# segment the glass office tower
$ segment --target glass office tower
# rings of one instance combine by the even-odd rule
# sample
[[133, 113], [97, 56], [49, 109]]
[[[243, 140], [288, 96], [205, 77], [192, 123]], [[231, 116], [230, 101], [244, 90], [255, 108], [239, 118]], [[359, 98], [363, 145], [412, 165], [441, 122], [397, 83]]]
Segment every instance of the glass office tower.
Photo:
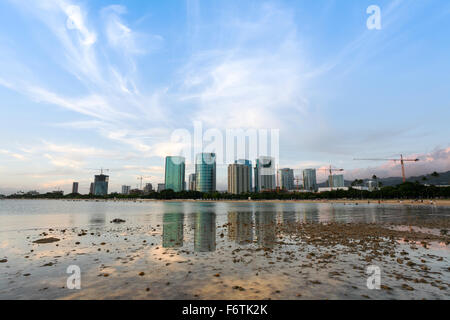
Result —
[[196, 176], [196, 190], [200, 192], [212, 192], [216, 191], [216, 153], [201, 153], [196, 156], [195, 170]]
[[329, 176], [329, 182], [328, 180], [329, 187], [336, 188], [341, 188], [345, 186], [344, 176], [342, 175], [333, 175]]
[[276, 185], [275, 162], [275, 158], [266, 156], [260, 156], [256, 161], [256, 165], [254, 169], [255, 171], [255, 192], [272, 191], [276, 189]]
[[281, 189], [291, 191], [289, 190], [294, 190], [294, 173], [293, 169], [288, 168], [284, 168], [279, 170], [280, 181], [280, 185]]
[[314, 169], [307, 169], [303, 170], [303, 176], [304, 190], [308, 191], [315, 192], [318, 190], [316, 178], [316, 170]]
[[109, 176], [101, 174], [102, 175], [95, 175], [94, 186], [93, 184], [94, 191], [93, 189], [93, 194], [97, 196], [105, 196], [108, 194], [108, 190]]
[[165, 188], [166, 190], [170, 189], [176, 192], [184, 191], [185, 179], [185, 158], [176, 156], [166, 156], [165, 171]]

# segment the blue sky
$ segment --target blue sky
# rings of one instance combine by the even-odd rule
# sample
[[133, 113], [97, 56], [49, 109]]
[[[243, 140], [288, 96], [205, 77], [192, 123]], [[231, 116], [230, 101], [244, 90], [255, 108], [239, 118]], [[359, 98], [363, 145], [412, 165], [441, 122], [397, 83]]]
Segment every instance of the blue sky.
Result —
[[[123, 183], [136, 187], [138, 175], [148, 176], [147, 182], [163, 182], [163, 156], [178, 152], [170, 139], [171, 133], [178, 128], [192, 129], [193, 121], [202, 121], [204, 128], [273, 128], [280, 129], [280, 165], [296, 168], [321, 167], [331, 163], [346, 170], [346, 178], [399, 175], [400, 169], [394, 163], [356, 162], [354, 157], [391, 157], [401, 154], [420, 157], [423, 161], [407, 168], [409, 175], [450, 169], [450, 40], [450, 4], [447, 0], [411, 1], [194, 1], [97, 1], [51, 0], [34, 1], [4, 0], [0, 2], [0, 132], [0, 193], [34, 189], [44, 191], [59, 188], [69, 192], [71, 181], [80, 181], [80, 192], [86, 192], [96, 168], [111, 168], [111, 191], [118, 191]], [[381, 8], [381, 30], [368, 30], [366, 8], [373, 3]], [[220, 167], [218, 189], [225, 189], [225, 167]], [[194, 170], [188, 165], [187, 174]]]

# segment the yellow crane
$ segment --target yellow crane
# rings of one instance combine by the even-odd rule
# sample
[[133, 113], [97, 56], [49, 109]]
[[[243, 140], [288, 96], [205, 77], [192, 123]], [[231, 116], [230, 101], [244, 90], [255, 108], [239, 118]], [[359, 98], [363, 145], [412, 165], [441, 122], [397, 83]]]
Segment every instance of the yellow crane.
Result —
[[328, 171], [329, 173], [329, 181], [330, 189], [332, 192], [333, 188], [333, 175], [332, 175], [334, 171], [336, 171], [340, 172], [345, 170], [343, 169], [332, 168], [332, 165], [330, 165], [329, 168], [320, 168], [315, 170], [320, 171]]
[[404, 162], [417, 162], [421, 159], [415, 158], [417, 159], [407, 159], [403, 158], [403, 155], [400, 155], [400, 158], [394, 159], [384, 159], [380, 158], [370, 159], [355, 159], [353, 160], [372, 161], [392, 161], [397, 162], [397, 161], [401, 163], [402, 174], [403, 182], [406, 182], [405, 166]]

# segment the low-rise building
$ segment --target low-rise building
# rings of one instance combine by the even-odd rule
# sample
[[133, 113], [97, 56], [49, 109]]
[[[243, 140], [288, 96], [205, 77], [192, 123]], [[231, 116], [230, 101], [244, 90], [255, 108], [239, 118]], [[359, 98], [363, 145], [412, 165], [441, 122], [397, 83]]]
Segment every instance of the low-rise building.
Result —
[[157, 192], [159, 193], [165, 190], [165, 184], [163, 183], [159, 183], [157, 187]]
[[126, 185], [124, 185], [122, 186], [122, 190], [121, 194], [124, 195], [129, 195], [130, 193], [131, 187]]
[[145, 195], [146, 194], [150, 194], [153, 190], [152, 184], [150, 183], [146, 183], [146, 184], [143, 191]]
[[344, 190], [346, 191], [350, 189], [347, 187], [332, 187], [334, 188], [326, 187], [321, 187], [319, 188], [318, 189], [319, 194], [320, 192], [324, 192], [340, 190]]

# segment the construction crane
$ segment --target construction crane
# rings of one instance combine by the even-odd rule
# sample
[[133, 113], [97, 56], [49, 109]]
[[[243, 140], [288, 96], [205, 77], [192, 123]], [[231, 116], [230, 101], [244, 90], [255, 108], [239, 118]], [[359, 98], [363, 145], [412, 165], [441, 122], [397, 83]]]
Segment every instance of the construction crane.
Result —
[[298, 193], [299, 191], [299, 181], [302, 181], [303, 183], [303, 178], [299, 177], [295, 177], [297, 178], [294, 178], [294, 180], [296, 184], [296, 187]]
[[[293, 169], [294, 173], [294, 179], [293, 179], [296, 186], [296, 191], [298, 192], [300, 188], [299, 186], [299, 182], [301, 181], [303, 185], [303, 181], [302, 170], [300, 169]], [[297, 171], [300, 174], [296, 174]]]
[[152, 177], [150, 176], [140, 176], [136, 179], [140, 180], [140, 190], [142, 190], [142, 183], [144, 179], [147, 179]]
[[110, 172], [108, 171], [111, 169], [102, 169], [104, 168], [96, 169], [89, 168], [86, 170], [96, 170], [100, 171], [100, 173], [102, 176], [104, 171]]
[[418, 159], [404, 159], [402, 154], [401, 156], [400, 154], [400, 159], [378, 159], [380, 158], [372, 159], [355, 159], [353, 160], [371, 161], [392, 161], [397, 162], [398, 160], [401, 164], [402, 174], [403, 182], [407, 182], [406, 181], [405, 167], [404, 162], [416, 162], [420, 160]]
[[334, 171], [336, 171], [341, 172], [345, 170], [343, 169], [332, 168], [332, 165], [330, 165], [329, 168], [319, 168], [315, 170], [320, 171], [328, 171], [329, 173], [329, 181], [330, 189], [332, 192], [333, 188], [333, 175], [332, 175]]

